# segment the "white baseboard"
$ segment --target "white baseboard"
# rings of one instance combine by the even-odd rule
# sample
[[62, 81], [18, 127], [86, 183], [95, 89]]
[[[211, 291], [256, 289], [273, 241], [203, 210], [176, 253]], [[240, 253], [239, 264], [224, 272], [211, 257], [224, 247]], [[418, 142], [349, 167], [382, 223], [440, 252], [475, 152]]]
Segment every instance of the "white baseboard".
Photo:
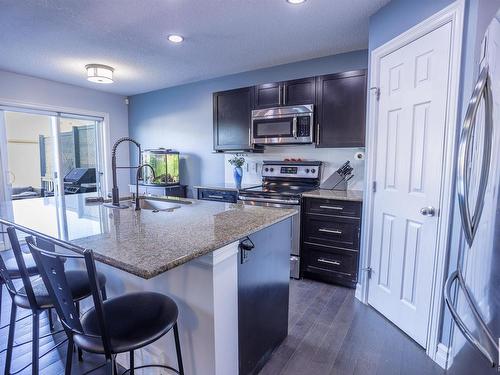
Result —
[[442, 343], [438, 343], [437, 350], [435, 358], [435, 362], [442, 368], [446, 370], [451, 366], [451, 359], [450, 352], [449, 348]]

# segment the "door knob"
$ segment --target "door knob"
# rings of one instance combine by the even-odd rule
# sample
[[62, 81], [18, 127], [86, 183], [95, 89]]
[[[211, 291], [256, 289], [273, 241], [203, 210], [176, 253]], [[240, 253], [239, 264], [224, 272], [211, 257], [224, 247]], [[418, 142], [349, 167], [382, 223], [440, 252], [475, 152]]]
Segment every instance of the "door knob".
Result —
[[426, 206], [428, 207], [423, 207], [420, 211], [420, 212], [423, 216], [427, 216], [430, 217], [434, 216], [436, 212], [435, 208], [431, 206]]

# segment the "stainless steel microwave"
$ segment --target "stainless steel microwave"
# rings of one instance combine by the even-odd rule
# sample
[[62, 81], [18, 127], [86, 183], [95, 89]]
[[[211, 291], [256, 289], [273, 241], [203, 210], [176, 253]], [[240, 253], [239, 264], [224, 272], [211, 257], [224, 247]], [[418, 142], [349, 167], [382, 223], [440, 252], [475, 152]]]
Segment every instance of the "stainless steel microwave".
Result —
[[304, 105], [280, 107], [257, 110], [252, 110], [252, 117], [251, 136], [252, 144], [261, 145], [284, 144], [308, 144], [313, 142], [314, 105]]

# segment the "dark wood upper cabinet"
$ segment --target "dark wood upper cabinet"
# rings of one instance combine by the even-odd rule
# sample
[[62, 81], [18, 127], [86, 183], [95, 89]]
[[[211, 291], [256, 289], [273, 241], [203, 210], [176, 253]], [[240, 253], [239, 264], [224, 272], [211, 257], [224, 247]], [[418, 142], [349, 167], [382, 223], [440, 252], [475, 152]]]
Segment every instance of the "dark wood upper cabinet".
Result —
[[365, 147], [366, 96], [367, 88], [366, 70], [360, 70], [321, 76], [317, 78], [317, 103], [316, 120], [317, 124], [316, 143], [316, 147]]
[[295, 80], [287, 81], [283, 83], [283, 105], [291, 106], [294, 105], [303, 105], [314, 104], [316, 101], [316, 81], [314, 77], [299, 79]]
[[214, 93], [213, 96], [213, 119], [214, 151], [249, 150], [253, 148], [250, 143], [250, 134], [251, 112], [253, 108], [253, 87], [247, 87], [238, 89]]
[[282, 88], [281, 83], [268, 83], [255, 86], [255, 108], [258, 109], [276, 107], [281, 105], [282, 95]]
[[316, 82], [314, 77], [309, 78], [306, 78], [282, 82], [262, 84], [255, 87], [255, 108], [258, 109], [283, 106], [315, 104], [316, 92], [315, 88]]
[[315, 104], [315, 131], [316, 147], [325, 148], [358, 147], [365, 147], [366, 96], [367, 88], [366, 70], [360, 70], [306, 78], [281, 82], [271, 83], [214, 93], [213, 102], [214, 151], [262, 151], [262, 147], [250, 145], [251, 114], [252, 110], [274, 107]]

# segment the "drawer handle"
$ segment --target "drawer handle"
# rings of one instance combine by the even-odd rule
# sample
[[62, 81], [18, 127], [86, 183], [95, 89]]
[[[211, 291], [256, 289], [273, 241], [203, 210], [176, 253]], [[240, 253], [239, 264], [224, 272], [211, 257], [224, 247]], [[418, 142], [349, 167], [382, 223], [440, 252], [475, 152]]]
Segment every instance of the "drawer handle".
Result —
[[325, 209], [339, 210], [343, 210], [345, 208], [338, 206], [327, 206], [321, 205], [320, 208]]
[[219, 195], [208, 195], [209, 198], [218, 199], [224, 199], [224, 197]]
[[322, 228], [318, 229], [319, 233], [320, 232], [330, 233], [340, 235], [342, 234], [342, 231], [338, 230], [334, 230]]
[[318, 262], [330, 264], [334, 265], [339, 266], [341, 263], [337, 261], [328, 260], [323, 258], [320, 258], [319, 257]]

